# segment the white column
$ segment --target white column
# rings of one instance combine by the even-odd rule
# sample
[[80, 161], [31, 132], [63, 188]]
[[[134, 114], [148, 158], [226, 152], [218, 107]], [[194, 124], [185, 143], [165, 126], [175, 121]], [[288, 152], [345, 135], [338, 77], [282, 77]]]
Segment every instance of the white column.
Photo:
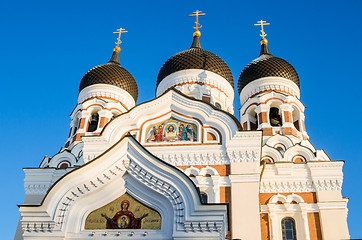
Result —
[[214, 203], [220, 203], [220, 191], [219, 182], [220, 176], [211, 176], [212, 181], [213, 185], [213, 191], [214, 199]]
[[81, 128], [83, 129], [79, 128], [79, 133], [85, 133], [86, 131], [87, 125], [88, 127], [89, 118], [91, 114], [86, 110], [82, 110], [80, 120], [81, 122], [83, 118], [85, 119], [83, 128]]
[[259, 202], [259, 174], [247, 174], [243, 175], [229, 175], [231, 186], [231, 191], [232, 229], [232, 237], [238, 239], [252, 240], [256, 240], [261, 239], [260, 215]]
[[268, 205], [269, 213], [268, 211], [269, 226], [270, 236], [270, 240], [277, 240], [277, 224], [276, 215], [274, 211], [275, 211], [274, 206], [275, 208], [274, 204], [266, 204]]
[[303, 231], [304, 239], [306, 240], [310, 240], [309, 226], [308, 222], [307, 209], [307, 203], [299, 203], [300, 208], [301, 212], [302, 223], [303, 227]]

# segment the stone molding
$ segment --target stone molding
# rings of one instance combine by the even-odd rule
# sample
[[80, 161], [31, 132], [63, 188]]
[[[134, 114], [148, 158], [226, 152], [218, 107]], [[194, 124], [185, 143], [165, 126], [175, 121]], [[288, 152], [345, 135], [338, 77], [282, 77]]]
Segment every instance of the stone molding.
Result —
[[156, 90], [156, 97], [160, 96], [166, 91], [172, 87], [179, 85], [179, 84], [195, 82], [207, 84], [214, 86], [218, 88], [222, 91], [227, 94], [227, 97], [233, 100], [234, 98], [234, 90], [228, 81], [219, 75], [207, 70], [197, 69], [189, 69], [185, 70], [182, 70], [171, 74], [162, 80], [158, 86]]
[[316, 190], [312, 182], [310, 181], [300, 181], [290, 180], [270, 181], [266, 181], [262, 180], [260, 184], [260, 193], [280, 193], [301, 192], [315, 192]]
[[106, 84], [94, 84], [82, 89], [78, 96], [78, 103], [82, 103], [86, 100], [90, 98], [97, 97], [105, 97], [114, 99], [119, 101], [125, 105], [129, 109], [135, 106], [135, 101], [131, 95], [126, 91], [118, 87]]
[[245, 86], [242, 90], [240, 94], [240, 101], [241, 105], [245, 105], [243, 104], [252, 96], [260, 92], [270, 90], [278, 90], [287, 92], [291, 94], [299, 99], [300, 97], [300, 91], [298, 86], [293, 82], [287, 79], [279, 77], [266, 77], [255, 80]]
[[[227, 232], [226, 205], [215, 206], [201, 205], [196, 188], [186, 176], [177, 170], [154, 158], [131, 137], [126, 137], [104, 155], [74, 172], [70, 173], [56, 183], [48, 193], [41, 205], [37, 207], [24, 205], [20, 207], [21, 217], [21, 225], [24, 232], [24, 240], [43, 236], [64, 237], [65, 233], [73, 235], [79, 232], [80, 239], [88, 239], [92, 231], [86, 230], [80, 224], [89, 212], [88, 208], [92, 209], [101, 204], [105, 204], [118, 196], [116, 189], [129, 192], [131, 195], [145, 197], [151, 206], [161, 212], [164, 221], [160, 231], [149, 231], [149, 239], [160, 239], [160, 236], [178, 236], [184, 239], [198, 239], [205, 233], [212, 239], [219, 239]], [[157, 201], [164, 202], [167, 211], [157, 208], [149, 202], [157, 195], [163, 197]], [[105, 188], [109, 195], [101, 197], [98, 193], [97, 200], [91, 199], [85, 196], [89, 194], [97, 194], [101, 188]], [[103, 230], [104, 234], [115, 235], [113, 230]], [[134, 229], [137, 234], [145, 231]], [[86, 204], [87, 200], [90, 205]]]

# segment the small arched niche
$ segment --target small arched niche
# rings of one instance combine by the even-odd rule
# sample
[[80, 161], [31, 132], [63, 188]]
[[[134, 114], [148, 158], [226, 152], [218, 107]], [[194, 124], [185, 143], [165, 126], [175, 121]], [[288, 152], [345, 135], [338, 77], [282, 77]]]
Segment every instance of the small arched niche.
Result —
[[216, 102], [215, 103], [215, 107], [220, 110], [222, 109], [222, 107], [220, 103]]
[[61, 161], [57, 166], [57, 168], [64, 169], [70, 167], [71, 167], [71, 163], [69, 161], [63, 160], [65, 161]]

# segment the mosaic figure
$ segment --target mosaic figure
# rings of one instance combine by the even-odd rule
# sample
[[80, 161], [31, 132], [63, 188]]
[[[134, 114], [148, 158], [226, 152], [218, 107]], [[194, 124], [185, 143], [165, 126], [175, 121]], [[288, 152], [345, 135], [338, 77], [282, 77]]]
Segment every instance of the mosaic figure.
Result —
[[146, 131], [146, 142], [168, 142], [189, 141], [197, 141], [197, 127], [195, 124], [184, 122], [174, 118], [171, 118], [167, 120], [159, 123], [156, 123], [148, 127]]
[[105, 218], [106, 218], [106, 229], [141, 229], [141, 225], [142, 219], [148, 216], [148, 213], [144, 214], [139, 218], [135, 218], [134, 214], [130, 211], [128, 209], [131, 203], [127, 200], [125, 200], [121, 202], [121, 211], [117, 212], [112, 219], [108, 217], [107, 216], [106, 214], [102, 213], [101, 216]]

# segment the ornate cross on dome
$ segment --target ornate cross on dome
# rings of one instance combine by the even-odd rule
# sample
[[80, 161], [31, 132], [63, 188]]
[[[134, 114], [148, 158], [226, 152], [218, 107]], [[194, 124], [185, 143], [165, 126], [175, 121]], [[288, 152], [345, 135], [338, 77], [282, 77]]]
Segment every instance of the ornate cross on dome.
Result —
[[268, 35], [264, 32], [264, 30], [263, 26], [268, 25], [269, 25], [271, 24], [266, 22], [266, 21], [261, 20], [257, 22], [260, 24], [253, 24], [256, 26], [261, 26], [261, 30], [260, 30], [262, 34], [259, 35], [264, 39], [266, 38], [264, 37]]
[[117, 40], [118, 41], [114, 43], [117, 45], [118, 48], [120, 43], [121, 45], [122, 41], [120, 39], [122, 33], [126, 33], [129, 31], [123, 31], [126, 29], [120, 28], [121, 29], [117, 29], [117, 31], [112, 33], [117, 34], [118, 33], [119, 34]]
[[192, 12], [194, 13], [189, 15], [190, 16], [196, 16], [196, 22], [195, 20], [196, 27], [192, 27], [197, 30], [201, 28], [202, 27], [199, 23], [198, 20], [198, 16], [201, 16], [206, 14], [201, 12], [203, 11], [196, 10], [196, 12]]

